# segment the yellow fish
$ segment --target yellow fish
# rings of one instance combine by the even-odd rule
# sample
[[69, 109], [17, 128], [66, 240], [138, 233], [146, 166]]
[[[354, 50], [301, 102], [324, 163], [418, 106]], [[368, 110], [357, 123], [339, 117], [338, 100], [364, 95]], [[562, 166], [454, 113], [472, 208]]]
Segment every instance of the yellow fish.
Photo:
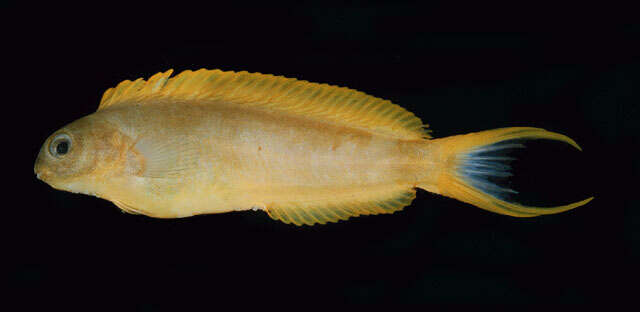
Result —
[[492, 183], [490, 178], [510, 175], [506, 157], [499, 153], [517, 146], [513, 139], [548, 139], [562, 141], [580, 149], [576, 142], [566, 136], [537, 128], [521, 127], [504, 128], [432, 140], [426, 125], [412, 113], [393, 103], [351, 89], [265, 74], [201, 69], [197, 71], [187, 70], [170, 79], [172, 70], [154, 75], [147, 80], [124, 81], [105, 92], [96, 112], [73, 122], [53, 133], [44, 143], [37, 158], [34, 170], [38, 178], [57, 189], [92, 195], [109, 200], [126, 212], [161, 218], [175, 218], [243, 210], [264, 210], [272, 218], [297, 225], [333, 222], [355, 216], [395, 212], [410, 204], [415, 197], [415, 187], [451, 197], [493, 212], [518, 217], [528, 217], [562, 212], [586, 204], [592, 197], [569, 205], [545, 208], [526, 206], [507, 200], [505, 195], [516, 192]]

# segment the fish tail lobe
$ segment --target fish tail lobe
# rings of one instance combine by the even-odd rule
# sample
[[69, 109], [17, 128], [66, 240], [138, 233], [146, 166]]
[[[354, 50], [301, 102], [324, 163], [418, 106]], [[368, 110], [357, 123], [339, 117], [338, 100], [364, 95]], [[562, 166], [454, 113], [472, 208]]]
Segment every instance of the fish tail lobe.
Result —
[[429, 159], [434, 162], [433, 171], [428, 182], [417, 185], [426, 190], [462, 201], [492, 212], [517, 217], [532, 217], [547, 214], [553, 214], [563, 212], [587, 204], [593, 197], [565, 205], [552, 207], [540, 207], [523, 205], [511, 200], [514, 194], [518, 194], [517, 190], [513, 190], [496, 181], [508, 179], [511, 175], [509, 162], [516, 159], [508, 156], [507, 152], [512, 149], [524, 147], [522, 140], [543, 139], [560, 141], [571, 145], [581, 151], [580, 146], [572, 139], [564, 135], [538, 128], [526, 127], [510, 127], [448, 137], [429, 141]]

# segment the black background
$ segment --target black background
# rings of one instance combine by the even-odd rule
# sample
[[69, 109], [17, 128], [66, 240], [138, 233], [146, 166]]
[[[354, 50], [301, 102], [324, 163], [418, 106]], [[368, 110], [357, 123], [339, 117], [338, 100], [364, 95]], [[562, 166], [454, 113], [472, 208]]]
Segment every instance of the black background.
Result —
[[[541, 8], [518, 5], [417, 4], [399, 2], [251, 4], [225, 5], [133, 8], [111, 2], [86, 6], [25, 6], [4, 2], [2, 16], [5, 75], [3, 89], [6, 127], [3, 148], [9, 158], [3, 241], [10, 295], [24, 304], [58, 305], [82, 300], [99, 306], [111, 302], [154, 311], [169, 303], [199, 303], [215, 309], [223, 301], [301, 306], [345, 302], [390, 303], [454, 303], [609, 302], [627, 297], [637, 256], [638, 222], [636, 188], [638, 167], [633, 150], [638, 140], [638, 87], [640, 80], [639, 28], [628, 10], [566, 5]], [[560, 204], [594, 195], [596, 199], [586, 206], [561, 214], [523, 220], [495, 214], [420, 190], [412, 205], [393, 215], [363, 217], [325, 226], [297, 227], [273, 221], [263, 212], [244, 212], [166, 220], [123, 214], [110, 201], [54, 190], [33, 176], [33, 163], [42, 142], [56, 129], [95, 110], [103, 91], [125, 79], [143, 78], [170, 68], [177, 71], [203, 68], [270, 73], [353, 88], [397, 102], [430, 124], [435, 138], [507, 126], [535, 126], [566, 134], [583, 146], [582, 154], [553, 143], [525, 153], [534, 167], [524, 166], [514, 183], [533, 194], [524, 200], [545, 204]]]

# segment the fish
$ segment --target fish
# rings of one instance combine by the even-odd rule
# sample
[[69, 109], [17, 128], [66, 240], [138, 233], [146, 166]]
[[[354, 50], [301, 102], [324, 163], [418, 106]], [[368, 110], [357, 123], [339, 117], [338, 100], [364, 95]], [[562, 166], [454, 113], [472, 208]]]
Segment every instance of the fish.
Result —
[[593, 197], [566, 205], [549, 207], [525, 206], [511, 199], [511, 195], [518, 192], [494, 181], [496, 177], [507, 178], [511, 175], [507, 151], [522, 147], [521, 141], [540, 139], [560, 141], [582, 150], [576, 142], [565, 135], [533, 127], [509, 127], [433, 139], [430, 128], [412, 113], [392, 102], [348, 88], [273, 75], [257, 73], [200, 69], [195, 71], [185, 70], [171, 78], [172, 70], [160, 72], [147, 79], [126, 80], [105, 91], [96, 112], [74, 121], [51, 134], [40, 148], [34, 167], [35, 176], [55, 189], [94, 196], [111, 201], [124, 212], [158, 218], [180, 218], [198, 215], [253, 210], [266, 212], [273, 219], [298, 226], [330, 223], [363, 215], [391, 214], [411, 204], [418, 188], [458, 200], [491, 212], [516, 217], [532, 217], [563, 212], [587, 204]]

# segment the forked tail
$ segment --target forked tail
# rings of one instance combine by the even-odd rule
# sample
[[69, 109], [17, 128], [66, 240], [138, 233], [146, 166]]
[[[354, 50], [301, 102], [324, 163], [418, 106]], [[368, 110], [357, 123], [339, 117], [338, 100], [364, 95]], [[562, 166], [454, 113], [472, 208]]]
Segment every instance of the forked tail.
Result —
[[510, 176], [508, 161], [513, 160], [505, 155], [505, 150], [524, 146], [513, 140], [524, 139], [547, 139], [565, 142], [581, 150], [577, 143], [567, 136], [538, 128], [520, 127], [504, 128], [448, 137], [431, 141], [432, 152], [439, 168], [430, 184], [418, 186], [431, 191], [462, 201], [493, 212], [518, 217], [531, 217], [546, 214], [555, 214], [581, 206], [591, 201], [593, 197], [577, 202], [562, 206], [548, 207], [525, 206], [508, 200], [508, 195], [518, 192], [498, 185], [492, 181], [497, 178]]

